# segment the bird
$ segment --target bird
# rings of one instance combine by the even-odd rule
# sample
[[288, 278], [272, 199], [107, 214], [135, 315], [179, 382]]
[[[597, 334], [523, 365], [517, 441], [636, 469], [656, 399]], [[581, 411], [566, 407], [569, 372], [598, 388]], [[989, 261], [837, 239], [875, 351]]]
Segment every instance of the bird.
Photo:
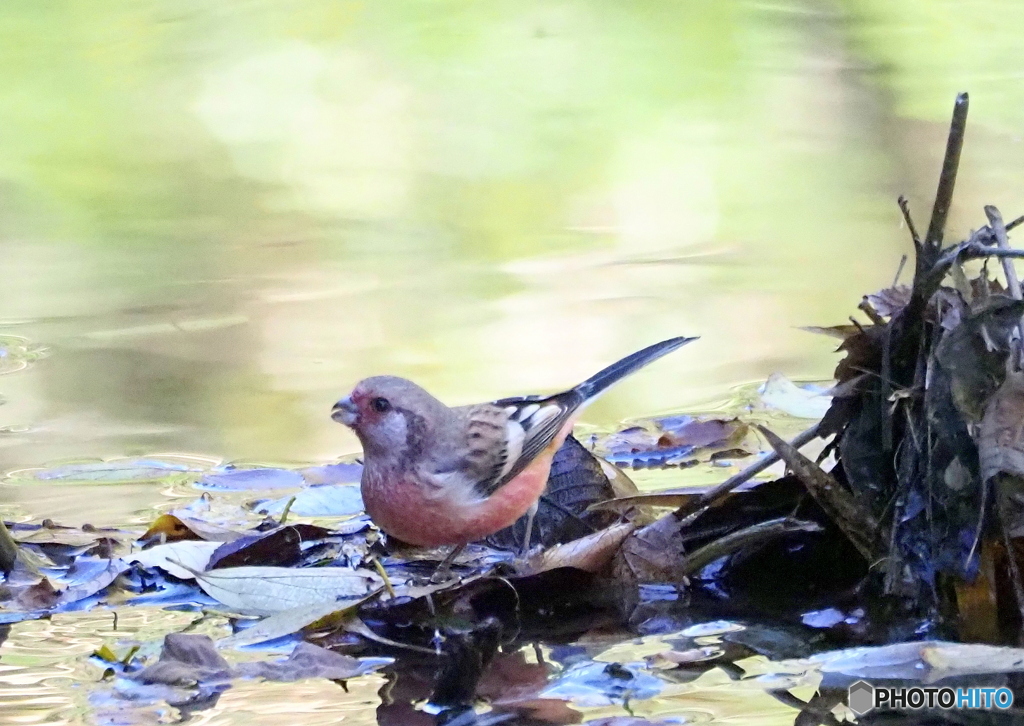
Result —
[[405, 543], [421, 547], [454, 547], [439, 570], [448, 565], [466, 544], [485, 538], [529, 514], [523, 554], [528, 547], [536, 506], [547, 482], [553, 456], [565, 440], [581, 410], [618, 381], [698, 338], [678, 336], [647, 347], [610, 365], [578, 385], [557, 394], [505, 398], [482, 404], [448, 407], [417, 384], [398, 376], [382, 375], [364, 379], [332, 406], [331, 419], [353, 429], [363, 448], [363, 465], [360, 488], [367, 515], [383, 532]]

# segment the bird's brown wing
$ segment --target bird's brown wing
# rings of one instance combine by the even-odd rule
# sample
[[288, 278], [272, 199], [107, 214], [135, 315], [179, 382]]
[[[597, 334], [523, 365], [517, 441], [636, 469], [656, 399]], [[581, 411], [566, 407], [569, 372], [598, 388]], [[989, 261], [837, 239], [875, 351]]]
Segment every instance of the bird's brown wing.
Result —
[[516, 476], [548, 446], [579, 406], [582, 398], [569, 391], [555, 396], [502, 399], [493, 403], [467, 407], [463, 409], [467, 418], [467, 441], [470, 452], [466, 458], [467, 467], [475, 471], [474, 489], [481, 496], [489, 496]]

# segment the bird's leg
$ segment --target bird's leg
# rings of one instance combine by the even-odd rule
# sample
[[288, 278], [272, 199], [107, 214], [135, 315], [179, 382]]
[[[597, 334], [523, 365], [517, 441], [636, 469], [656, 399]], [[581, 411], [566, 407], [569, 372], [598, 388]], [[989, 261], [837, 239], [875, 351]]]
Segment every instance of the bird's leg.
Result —
[[529, 552], [535, 518], [539, 507], [539, 500], [533, 503], [527, 513], [526, 531], [521, 548], [520, 557], [525, 557]]
[[430, 579], [431, 584], [439, 584], [444, 582], [449, 578], [451, 566], [455, 559], [464, 549], [466, 545], [457, 545], [452, 548], [435, 570]]

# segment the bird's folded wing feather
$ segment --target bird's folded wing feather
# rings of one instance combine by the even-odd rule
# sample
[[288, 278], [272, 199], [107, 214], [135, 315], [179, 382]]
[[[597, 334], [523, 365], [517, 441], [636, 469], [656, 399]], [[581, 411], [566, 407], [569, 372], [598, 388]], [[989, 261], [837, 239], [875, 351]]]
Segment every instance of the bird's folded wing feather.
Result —
[[568, 392], [550, 397], [510, 398], [486, 404], [465, 407], [459, 412], [466, 416], [468, 453], [465, 462], [475, 481], [474, 489], [481, 496], [489, 496], [520, 473], [550, 444], [572, 414], [579, 406], [578, 397]]

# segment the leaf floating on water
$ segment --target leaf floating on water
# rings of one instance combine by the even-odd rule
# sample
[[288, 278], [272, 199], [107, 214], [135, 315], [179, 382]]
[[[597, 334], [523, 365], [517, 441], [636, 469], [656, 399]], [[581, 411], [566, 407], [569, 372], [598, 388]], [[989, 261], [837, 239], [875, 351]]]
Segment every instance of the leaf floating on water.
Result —
[[185, 462], [152, 458], [141, 459], [117, 459], [106, 461], [91, 461], [67, 464], [46, 469], [29, 469], [13, 472], [10, 476], [16, 479], [22, 478], [55, 482], [82, 483], [152, 482], [185, 476], [201, 470]]
[[337, 653], [307, 642], [297, 644], [291, 654], [282, 661], [267, 661], [242, 663], [235, 667], [234, 672], [238, 677], [257, 677], [272, 681], [287, 682], [311, 678], [324, 678], [337, 681], [357, 677], [394, 662], [391, 658], [370, 658], [360, 659]]
[[274, 567], [237, 567], [196, 574], [196, 578], [200, 586], [206, 593], [226, 606], [239, 612], [261, 615], [270, 615], [292, 608], [334, 600], [342, 607], [341, 601], [361, 599], [382, 586], [383, 580], [370, 570], [356, 570], [333, 567], [298, 569]]
[[16, 598], [17, 605], [27, 611], [51, 609], [58, 601], [60, 596], [59, 591], [45, 577], [37, 583], [21, 591]]
[[323, 466], [309, 467], [301, 470], [301, 474], [307, 484], [314, 485], [346, 484], [359, 483], [363, 468], [361, 464], [351, 463], [338, 463]]
[[923, 641], [921, 642], [899, 643], [874, 647], [858, 647], [814, 655], [806, 660], [827, 673], [840, 673], [853, 677], [871, 679], [908, 679], [928, 683], [947, 678], [996, 673], [1024, 672], [1024, 649], [977, 644], [964, 644], [940, 641]]
[[762, 401], [769, 406], [784, 412], [796, 418], [819, 419], [823, 417], [831, 405], [831, 396], [823, 389], [798, 386], [780, 373], [773, 373], [762, 387], [761, 396]]
[[301, 557], [303, 543], [322, 539], [330, 535], [330, 531], [322, 527], [306, 524], [299, 524], [280, 527], [268, 532], [248, 534], [221, 545], [213, 554], [208, 565], [209, 569], [256, 565], [269, 566], [285, 566], [296, 563]]
[[101, 539], [107, 538], [114, 539], [117, 534], [128, 538], [129, 533], [114, 529], [98, 529], [94, 528], [87, 531], [83, 529], [53, 525], [29, 529], [17, 529], [12, 532], [14, 539], [21, 544], [52, 545], [62, 545], [70, 547], [87, 547], [95, 544]]
[[237, 490], [293, 488], [303, 486], [305, 482], [301, 474], [293, 470], [277, 468], [233, 468], [207, 475], [198, 482], [198, 486], [209, 489], [233, 491]]
[[146, 567], [157, 567], [180, 579], [193, 579], [196, 572], [202, 572], [206, 567], [213, 553], [222, 543], [191, 540], [186, 540], [156, 546], [128, 556], [124, 559], [129, 563], [136, 562]]
[[215, 682], [224, 682], [232, 677], [231, 667], [225, 659], [217, 652], [212, 640], [207, 635], [172, 633], [165, 636], [162, 651], [157, 662], [130, 676], [141, 683], [190, 686]]
[[218, 642], [218, 648], [239, 648], [292, 635], [315, 623], [336, 618], [342, 619], [366, 599], [339, 602], [332, 600], [317, 602], [281, 611], [270, 616], [252, 626]]
[[[363, 511], [364, 506], [358, 486], [346, 484], [307, 487], [296, 494], [289, 510], [290, 513], [298, 516], [315, 517], [349, 516]], [[275, 517], [281, 516], [289, 502], [294, 497], [289, 496], [278, 499], [260, 502], [255, 506], [255, 511]]]
[[187, 540], [201, 540], [221, 542], [229, 542], [239, 538], [243, 534], [223, 526], [210, 523], [182, 515], [170, 514], [163, 514], [158, 517], [140, 539], [146, 541], [161, 540], [166, 543]]
[[101, 591], [111, 584], [118, 576], [129, 568], [129, 564], [120, 558], [110, 559], [91, 557], [78, 557], [68, 575], [67, 589], [62, 592], [58, 605], [66, 606], [89, 597]]

